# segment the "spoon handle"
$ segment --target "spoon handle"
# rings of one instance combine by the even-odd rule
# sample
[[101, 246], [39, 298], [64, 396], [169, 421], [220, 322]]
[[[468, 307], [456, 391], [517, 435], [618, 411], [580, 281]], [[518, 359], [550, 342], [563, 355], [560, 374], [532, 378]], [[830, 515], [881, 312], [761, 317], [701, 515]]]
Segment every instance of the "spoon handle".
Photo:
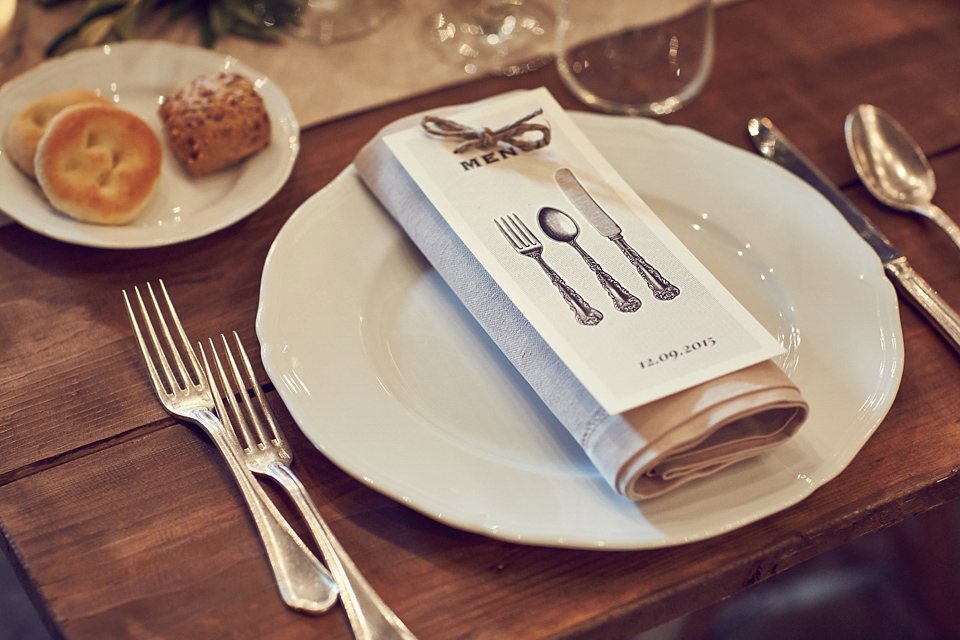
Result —
[[612, 276], [603, 270], [603, 269], [595, 259], [587, 253], [578, 245], [575, 244], [574, 245], [586, 263], [593, 272], [611, 299], [616, 309], [622, 312], [636, 312], [641, 306], [642, 302]]
[[934, 204], [931, 203], [918, 212], [927, 217], [939, 226], [950, 238], [959, 249], [960, 247], [960, 228], [944, 211]]
[[603, 318], [602, 313], [594, 308], [585, 300], [550, 267], [545, 262], [542, 258], [537, 257], [537, 261], [550, 279], [552, 283], [559, 291], [575, 315], [577, 322], [583, 325], [590, 326], [598, 324]]

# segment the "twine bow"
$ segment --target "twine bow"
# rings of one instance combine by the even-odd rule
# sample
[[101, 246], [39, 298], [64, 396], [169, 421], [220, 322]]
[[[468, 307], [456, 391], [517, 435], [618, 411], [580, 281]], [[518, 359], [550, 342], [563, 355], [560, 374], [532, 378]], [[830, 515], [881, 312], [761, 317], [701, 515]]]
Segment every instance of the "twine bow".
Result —
[[[550, 142], [550, 126], [526, 122], [542, 113], [542, 109], [538, 109], [530, 114], [510, 124], [493, 131], [488, 128], [474, 129], [453, 121], [433, 116], [424, 116], [421, 123], [423, 128], [432, 135], [463, 140], [464, 142], [454, 149], [454, 153], [462, 153], [475, 149], [490, 149], [498, 146], [501, 142], [524, 151], [530, 151], [547, 146]], [[540, 138], [533, 140], [528, 140], [523, 137], [529, 131], [541, 132]]]

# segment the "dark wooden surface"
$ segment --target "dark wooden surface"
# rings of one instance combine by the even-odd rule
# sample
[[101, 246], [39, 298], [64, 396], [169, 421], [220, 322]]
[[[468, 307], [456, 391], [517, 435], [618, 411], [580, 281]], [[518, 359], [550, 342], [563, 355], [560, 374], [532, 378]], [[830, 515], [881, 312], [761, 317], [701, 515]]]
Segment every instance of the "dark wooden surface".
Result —
[[[167, 417], [148, 387], [121, 302], [120, 289], [163, 278], [173, 293], [189, 334], [197, 338], [236, 328], [249, 345], [255, 342], [254, 322], [262, 264], [273, 237], [300, 203], [335, 177], [378, 128], [405, 114], [523, 87], [547, 86], [567, 108], [580, 108], [549, 67], [523, 77], [482, 79], [306, 130], [292, 178], [274, 199], [246, 220], [211, 236], [172, 247], [131, 251], [98, 250], [62, 244], [13, 225], [0, 230], [0, 515], [5, 544], [54, 631], [71, 640], [111, 638], [350, 638], [342, 611], [314, 618], [291, 613], [280, 602], [241, 497], [209, 443], [196, 430]], [[802, 503], [750, 526], [706, 542], [653, 551], [609, 553], [518, 546], [451, 529], [401, 506], [354, 481], [309, 446], [271, 392], [297, 453], [298, 470], [316, 503], [368, 579], [421, 639], [621, 639], [724, 598], [846, 541], [921, 513], [960, 496], [960, 360], [907, 304], [901, 306], [906, 356], [904, 380], [890, 414], [846, 471]], [[874, 103], [899, 118], [927, 151], [940, 178], [936, 201], [949, 213], [960, 216], [960, 5], [951, 0], [748, 0], [718, 10], [717, 64], [701, 96], [664, 122], [686, 125], [749, 150], [744, 124], [752, 116], [768, 116], [869, 214], [948, 301], [960, 308], [960, 255], [934, 226], [883, 209], [857, 183], [842, 141], [843, 118], [858, 103]]]

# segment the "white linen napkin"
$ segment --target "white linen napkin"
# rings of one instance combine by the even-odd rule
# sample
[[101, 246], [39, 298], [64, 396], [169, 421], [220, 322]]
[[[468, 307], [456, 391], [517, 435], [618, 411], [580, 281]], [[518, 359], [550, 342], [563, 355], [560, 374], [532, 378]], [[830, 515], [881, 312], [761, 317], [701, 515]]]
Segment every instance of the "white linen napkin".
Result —
[[[780, 444], [792, 436], [806, 418], [808, 407], [798, 389], [773, 361], [763, 362], [617, 415], [609, 415], [566, 367], [461, 241], [382, 141], [385, 135], [420, 124], [423, 114], [416, 114], [397, 121], [381, 130], [359, 153], [354, 163], [362, 180], [400, 225], [472, 314], [565, 427], [575, 437], [602, 475], [619, 493], [634, 501], [657, 496], [686, 482], [707, 475]], [[471, 104], [430, 111], [430, 115], [448, 117]]]

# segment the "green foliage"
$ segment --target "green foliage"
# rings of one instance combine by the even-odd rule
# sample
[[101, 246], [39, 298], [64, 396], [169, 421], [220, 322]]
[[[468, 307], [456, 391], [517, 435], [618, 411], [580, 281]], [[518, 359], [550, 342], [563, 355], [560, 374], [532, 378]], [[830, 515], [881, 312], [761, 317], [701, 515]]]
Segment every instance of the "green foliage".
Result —
[[[137, 25], [141, 18], [155, 11], [166, 11], [168, 20], [192, 19], [197, 23], [203, 46], [212, 47], [219, 37], [226, 34], [267, 41], [277, 41], [281, 31], [289, 26], [298, 24], [300, 10], [306, 4], [306, 0], [84, 0], [84, 10], [78, 22], [61, 33], [47, 46], [46, 55], [56, 56], [76, 49], [134, 38]], [[40, 6], [51, 7], [77, 0], [35, 0]]]

